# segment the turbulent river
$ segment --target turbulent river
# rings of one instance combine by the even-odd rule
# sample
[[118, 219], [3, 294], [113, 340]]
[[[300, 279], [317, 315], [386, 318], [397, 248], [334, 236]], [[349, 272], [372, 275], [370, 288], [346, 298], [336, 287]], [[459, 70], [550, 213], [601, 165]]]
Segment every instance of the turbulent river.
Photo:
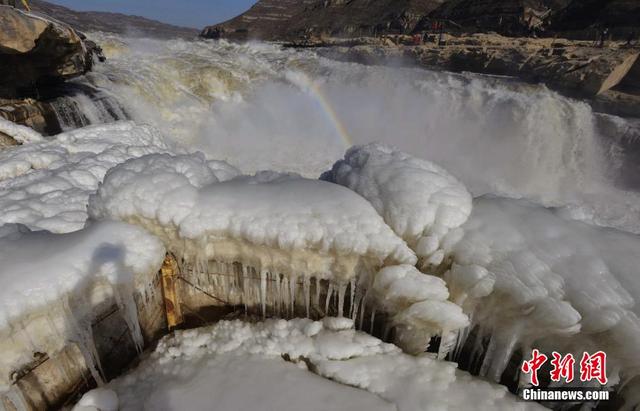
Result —
[[64, 129], [127, 118], [156, 127], [179, 144], [202, 150], [213, 158], [225, 159], [245, 172], [267, 169], [294, 171], [313, 178], [326, 169], [351, 145], [376, 141], [391, 144], [404, 151], [438, 163], [462, 180], [476, 196], [491, 194], [528, 199], [548, 207], [560, 207], [569, 217], [640, 233], [640, 182], [637, 177], [640, 140], [640, 122], [594, 113], [588, 104], [564, 97], [541, 86], [524, 84], [510, 79], [395, 67], [368, 66], [332, 61], [310, 51], [284, 50], [276, 46], [263, 44], [236, 45], [224, 42], [142, 40], [95, 34], [109, 59], [92, 73], [77, 82], [81, 90], [86, 84], [98, 90], [90, 99], [84, 92], [59, 103], [56, 110]]

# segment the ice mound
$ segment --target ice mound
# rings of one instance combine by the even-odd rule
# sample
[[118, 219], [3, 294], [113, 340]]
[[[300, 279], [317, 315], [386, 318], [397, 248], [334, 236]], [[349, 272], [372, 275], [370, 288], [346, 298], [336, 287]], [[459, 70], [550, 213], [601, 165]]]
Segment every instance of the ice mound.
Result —
[[640, 324], [635, 296], [639, 295], [638, 268], [640, 264], [640, 238], [635, 235], [589, 226], [579, 222], [566, 220], [552, 211], [520, 201], [492, 198], [480, 198], [475, 201], [472, 216], [464, 226], [465, 237], [449, 250], [455, 258], [452, 267], [444, 276], [454, 301], [460, 304], [472, 319], [472, 326], [478, 326], [478, 335], [475, 343], [479, 353], [482, 336], [491, 338], [480, 373], [499, 381], [512, 354], [521, 349], [526, 357], [533, 347], [573, 354], [579, 359], [583, 351], [594, 352], [603, 349], [607, 354], [610, 385], [619, 382], [618, 373], [626, 383], [640, 372]]
[[239, 261], [257, 268], [259, 272], [268, 271], [294, 277], [301, 274], [345, 283], [357, 275], [358, 265], [364, 258], [375, 268], [387, 263], [415, 263], [415, 255], [406, 245], [384, 222], [367, 201], [350, 190], [322, 181], [305, 179], [293, 174], [260, 173], [253, 177], [243, 176], [221, 182], [199, 178], [180, 166], [172, 167], [160, 156], [148, 156], [129, 161], [110, 170], [96, 194], [90, 199], [89, 212], [94, 218], [113, 218], [139, 224], [160, 237], [170, 250], [184, 257], [202, 261], [213, 260], [232, 263]]
[[42, 229], [59, 233], [70, 232], [82, 228], [87, 217], [86, 208], [89, 195], [96, 190], [104, 175], [112, 167], [128, 159], [151, 153], [173, 152], [156, 130], [147, 126], [138, 126], [130, 121], [105, 125], [93, 126], [64, 133], [53, 138], [7, 149], [0, 151], [0, 224], [17, 223], [26, 225], [33, 229]]
[[165, 255], [164, 247], [158, 239], [138, 227], [119, 222], [93, 222], [81, 231], [65, 234], [55, 234], [47, 232], [32, 232], [15, 226], [4, 230], [0, 243], [0, 346], [3, 354], [0, 358], [0, 385], [6, 385], [10, 374], [31, 361], [35, 352], [53, 354], [71, 340], [78, 344], [85, 355], [85, 360], [99, 381], [91, 334], [91, 324], [97, 313], [93, 310], [108, 298], [114, 298], [124, 315], [133, 340], [141, 348], [143, 343], [134, 298], [134, 291], [143, 292], [156, 275]]
[[[213, 402], [223, 408], [225, 404], [241, 405], [237, 409], [320, 410], [332, 409], [417, 411], [422, 410], [524, 410], [543, 409], [538, 404], [521, 402], [503, 387], [483, 381], [457, 369], [454, 363], [438, 361], [428, 356], [415, 357], [404, 354], [396, 347], [353, 329], [335, 331], [324, 328], [323, 323], [305, 319], [290, 320], [272, 320], [254, 324], [237, 321], [223, 321], [212, 327], [177, 332], [162, 339], [154, 352], [134, 370], [110, 383], [108, 388], [117, 392], [121, 410], [155, 409], [160, 410], [190, 409], [194, 411], [210, 409]], [[307, 371], [343, 384], [330, 383]]]
[[[423, 261], [425, 265], [439, 265], [445, 257], [442, 248], [442, 242], [445, 235], [461, 226], [467, 220], [472, 208], [471, 196], [464, 186], [444, 169], [428, 161], [416, 158], [387, 146], [378, 144], [370, 144], [362, 146], [355, 146], [348, 150], [344, 159], [335, 163], [331, 171], [325, 172], [321, 178], [350, 188], [370, 201], [378, 212], [395, 232], [402, 237]], [[448, 235], [450, 240], [455, 237]]]

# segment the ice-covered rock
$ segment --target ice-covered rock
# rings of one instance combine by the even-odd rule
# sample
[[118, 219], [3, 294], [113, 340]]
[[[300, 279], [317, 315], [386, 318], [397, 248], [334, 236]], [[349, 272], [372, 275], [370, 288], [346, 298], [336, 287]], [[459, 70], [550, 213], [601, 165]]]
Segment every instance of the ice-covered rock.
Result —
[[8, 136], [20, 144], [36, 142], [43, 140], [43, 136], [37, 132], [32, 129], [28, 127], [17, 124], [0, 117], [0, 134], [4, 134]]
[[337, 162], [330, 171], [324, 173], [320, 178], [348, 187], [367, 199], [395, 232], [402, 237], [423, 261], [423, 265], [439, 265], [445, 257], [442, 248], [443, 237], [453, 230], [458, 229], [467, 219], [471, 211], [471, 196], [464, 185], [442, 168], [428, 161], [416, 158], [387, 146], [376, 144], [370, 144], [363, 146], [355, 146], [348, 150], [344, 159]]
[[[241, 409], [316, 410], [336, 409], [387, 410], [382, 403], [364, 395], [368, 391], [400, 411], [441, 410], [526, 410], [543, 409], [538, 404], [521, 402], [503, 387], [483, 381], [457, 369], [454, 363], [438, 361], [428, 356], [414, 357], [403, 353], [396, 347], [353, 329], [334, 331], [323, 327], [322, 323], [305, 319], [290, 320], [272, 320], [254, 324], [237, 321], [223, 321], [212, 327], [177, 332], [161, 340], [154, 352], [135, 369], [110, 383], [108, 388], [117, 392], [122, 411], [150, 408], [168, 410], [172, 409], [209, 410], [211, 403], [241, 405]], [[346, 387], [311, 381], [307, 369], [332, 380], [364, 391], [352, 390], [346, 397], [343, 391]], [[282, 359], [286, 358], [306, 372], [293, 375], [293, 368]], [[288, 381], [284, 386], [276, 386], [278, 381]], [[326, 396], [318, 403], [319, 393]], [[314, 334], [306, 331], [315, 328]]]
[[[95, 191], [107, 170], [128, 159], [151, 153], [173, 152], [158, 132], [149, 126], [137, 126], [130, 122], [87, 127], [61, 134], [53, 138], [35, 142], [38, 138], [29, 138], [33, 143], [7, 149], [0, 151], [0, 224], [13, 223], [24, 224], [33, 229], [41, 229], [61, 233], [74, 231], [82, 228], [87, 218], [86, 209], [89, 195]], [[206, 163], [205, 158], [193, 155], [193, 161]], [[11, 131], [12, 135], [19, 135]], [[27, 135], [36, 133], [32, 131]]]
[[640, 238], [635, 235], [591, 226], [562, 218], [558, 213], [521, 201], [493, 198], [475, 199], [472, 216], [464, 226], [465, 237], [449, 250], [454, 260], [452, 267], [444, 276], [454, 301], [458, 302], [472, 318], [472, 326], [478, 326], [477, 345], [483, 336], [492, 338], [484, 359], [481, 372], [498, 382], [512, 354], [521, 349], [526, 356], [533, 346], [543, 350], [573, 353], [579, 359], [583, 352], [606, 351], [608, 360], [607, 367], [612, 384], [617, 383], [619, 370], [624, 381], [628, 381], [638, 374], [640, 363], [640, 323], [636, 299], [640, 292], [637, 279], [637, 269], [640, 265]]
[[384, 222], [367, 201], [350, 190], [322, 181], [305, 179], [292, 174], [262, 173], [252, 177], [243, 176], [219, 183], [195, 178], [188, 170], [181, 167], [169, 167], [160, 156], [148, 156], [127, 162], [110, 170], [98, 191], [90, 200], [89, 213], [95, 218], [114, 218], [139, 224], [159, 236], [170, 250], [189, 258], [220, 261], [232, 263], [239, 261], [257, 268], [259, 272], [268, 271], [292, 276], [303, 275], [346, 283], [358, 274], [359, 264], [364, 261], [376, 269], [384, 264], [415, 263], [415, 255], [406, 245]]
[[161, 265], [165, 254], [162, 242], [139, 227], [120, 222], [106, 221], [92, 223], [82, 230], [66, 234], [55, 234], [47, 232], [32, 232], [21, 227], [13, 226], [0, 230], [0, 329], [0, 386], [6, 386], [12, 373], [33, 361], [34, 353], [47, 353], [53, 355], [71, 341], [77, 344], [83, 353], [88, 367], [100, 382], [99, 364], [91, 335], [91, 323], [99, 313], [97, 307], [106, 300], [113, 299], [119, 307], [129, 329], [133, 341], [141, 349], [143, 341], [133, 294], [149, 288]]

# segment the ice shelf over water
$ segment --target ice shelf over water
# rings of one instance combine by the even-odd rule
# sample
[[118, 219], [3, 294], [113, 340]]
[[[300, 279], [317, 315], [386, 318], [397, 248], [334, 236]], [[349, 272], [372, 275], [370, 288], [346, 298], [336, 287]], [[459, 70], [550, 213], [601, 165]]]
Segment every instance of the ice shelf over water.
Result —
[[391, 228], [408, 243], [418, 256], [425, 259], [424, 264], [438, 265], [443, 262], [444, 256], [441, 243], [444, 236], [454, 229], [457, 235], [448, 235], [449, 239], [462, 236], [457, 228], [465, 222], [471, 211], [471, 196], [464, 185], [439, 166], [428, 161], [416, 158], [387, 146], [376, 144], [370, 144], [363, 146], [356, 146], [348, 150], [344, 159], [335, 163], [332, 170], [324, 173], [320, 179], [334, 182], [350, 188], [369, 200]]
[[230, 263], [241, 261], [258, 269], [289, 275], [303, 275], [346, 282], [356, 276], [360, 257], [366, 259], [374, 269], [385, 264], [404, 263], [415, 264], [416, 257], [403, 241], [390, 229], [367, 201], [352, 191], [340, 186], [322, 181], [305, 179], [296, 175], [265, 172], [252, 177], [242, 176], [226, 181], [215, 183], [192, 178], [188, 171], [177, 167], [168, 169], [160, 156], [148, 156], [127, 162], [110, 170], [98, 191], [90, 200], [89, 213], [93, 218], [113, 218], [140, 224], [163, 239], [169, 249], [184, 256], [199, 259], [213, 259]]
[[[135, 369], [110, 383], [107, 388], [116, 392], [122, 411], [145, 409], [166, 410], [187, 409], [195, 411], [211, 409], [211, 402], [231, 407], [223, 409], [271, 409], [283, 411], [306, 409], [315, 410], [397, 410], [402, 411], [437, 410], [526, 410], [543, 409], [537, 404], [520, 402], [503, 387], [483, 381], [456, 369], [455, 364], [436, 360], [428, 355], [416, 357], [402, 353], [398, 348], [361, 332], [342, 327], [335, 331], [318, 322], [305, 319], [290, 320], [272, 320], [254, 324], [237, 321], [223, 321], [212, 327], [177, 332], [161, 340], [156, 349]], [[331, 379], [333, 383], [320, 380], [312, 373]]]

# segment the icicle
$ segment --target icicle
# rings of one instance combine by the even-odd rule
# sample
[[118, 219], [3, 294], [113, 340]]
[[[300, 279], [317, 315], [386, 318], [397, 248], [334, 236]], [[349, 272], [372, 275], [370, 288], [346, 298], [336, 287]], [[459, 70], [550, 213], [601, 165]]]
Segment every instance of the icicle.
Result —
[[361, 306], [360, 321], [360, 325], [359, 329], [363, 330], [364, 323], [364, 319], [366, 312], [366, 306], [369, 293], [369, 289], [368, 287], [361, 301]]
[[329, 308], [332, 295], [333, 291], [333, 284], [331, 283], [329, 283], [325, 304], [325, 316], [328, 316], [329, 314]]
[[78, 348], [81, 352], [85, 360], [86, 365], [94, 379], [99, 386], [103, 385], [105, 382], [103, 378], [104, 373], [101, 365], [100, 360], [93, 338], [91, 324], [91, 320], [84, 320], [82, 325], [80, 322], [74, 312], [73, 312], [67, 299], [64, 299], [63, 306], [67, 314], [67, 318], [72, 328], [75, 332], [75, 341]]
[[290, 281], [289, 277], [283, 275], [282, 285], [283, 307], [283, 316], [288, 310], [288, 309], [290, 298], [290, 292], [289, 281]]
[[500, 334], [497, 339], [500, 343], [496, 343], [494, 358], [489, 367], [487, 377], [498, 383], [507, 366], [520, 339], [521, 333], [521, 325], [515, 325], [514, 327], [501, 333]]
[[315, 278], [315, 291], [314, 295], [313, 306], [318, 310], [320, 310], [320, 302], [321, 286], [321, 282], [319, 278]]
[[260, 270], [260, 300], [262, 309], [262, 313], [263, 319], [266, 318], [266, 302], [267, 294], [266, 296], [267, 290], [267, 272], [264, 270]]
[[249, 289], [248, 284], [248, 276], [247, 269], [243, 264], [242, 269], [242, 301], [244, 305], [245, 315], [249, 314], [248, 313], [248, 306], [247, 302], [248, 298], [247, 299]]
[[362, 299], [360, 295], [356, 295], [351, 312], [351, 314], [350, 318], [354, 320], [354, 326], [357, 327], [357, 321], [359, 312], [360, 304]]
[[372, 310], [370, 320], [370, 334], [372, 334], [373, 336], [375, 317], [376, 311], [375, 304], [372, 308]]
[[135, 345], [138, 353], [142, 353], [144, 345], [144, 340], [141, 329], [139, 324], [137, 308], [133, 295], [133, 287], [129, 286], [120, 286], [113, 289], [117, 304], [128, 328]]
[[355, 299], [355, 295], [356, 287], [355, 279], [351, 279], [350, 284], [350, 298], [349, 305], [350, 311], [349, 318], [354, 318]]
[[308, 318], [310, 318], [310, 277], [306, 276], [303, 276], [303, 285], [305, 302], [306, 316]]
[[497, 346], [496, 338], [492, 336], [486, 351], [480, 370], [479, 375], [483, 377], [486, 377], [490, 366], [494, 356]]
[[276, 315], [280, 317], [281, 311], [282, 298], [281, 281], [281, 276], [278, 272], [275, 275], [275, 286], [276, 294], [275, 299], [276, 299], [275, 303]]
[[451, 350], [454, 345], [455, 347], [456, 338], [457, 334], [449, 331], [450, 330], [443, 329], [441, 332], [441, 337], [437, 355], [437, 359], [443, 360]]
[[290, 289], [290, 316], [293, 318], [295, 315], [295, 301], [296, 295], [297, 281], [297, 277], [294, 275], [292, 275], [289, 285]]
[[344, 302], [346, 291], [346, 284], [340, 284], [338, 288], [338, 317], [343, 317]]

